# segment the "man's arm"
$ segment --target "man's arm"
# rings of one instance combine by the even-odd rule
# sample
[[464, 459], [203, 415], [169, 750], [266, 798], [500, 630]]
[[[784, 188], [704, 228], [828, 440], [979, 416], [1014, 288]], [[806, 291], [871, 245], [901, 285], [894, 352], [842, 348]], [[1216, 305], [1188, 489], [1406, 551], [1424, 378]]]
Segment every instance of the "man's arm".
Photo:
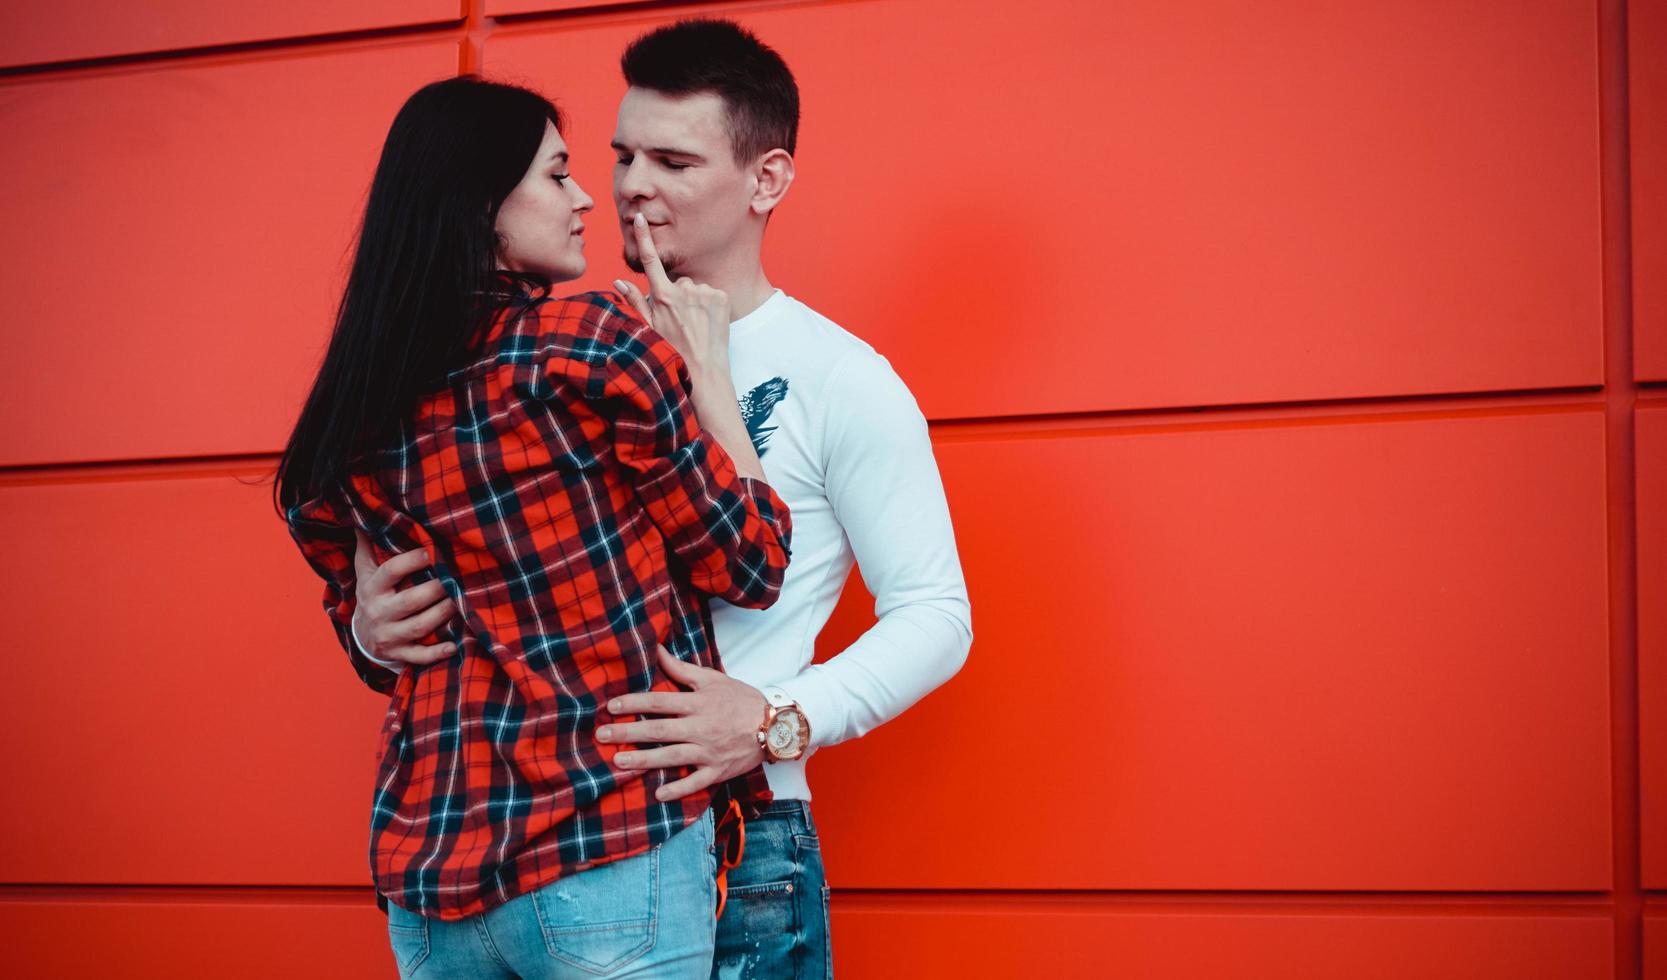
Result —
[[454, 655], [457, 644], [438, 640], [436, 633], [456, 615], [456, 606], [444, 591], [442, 583], [435, 578], [403, 589], [399, 585], [412, 575], [430, 566], [431, 558], [424, 548], [397, 554], [378, 567], [371, 542], [362, 532], [355, 529], [354, 565], [358, 581], [355, 597], [349, 598], [350, 640], [361, 655], [371, 662], [398, 674], [408, 664], [427, 665]]
[[359, 586], [354, 543], [357, 530], [349, 516], [328, 500], [321, 497], [291, 508], [285, 516], [288, 529], [309, 564], [324, 582], [323, 608], [356, 673], [367, 686], [382, 693], [392, 693], [399, 673], [389, 669], [388, 665], [369, 657], [353, 640], [351, 622], [357, 603]]
[[877, 622], [843, 652], [776, 685], [800, 705], [811, 726], [813, 749], [859, 737], [898, 715], [953, 676], [965, 662], [972, 640], [970, 607], [947, 503], [925, 420], [910, 392], [883, 357], [866, 354], [847, 358], [829, 384], [824, 435], [826, 492], [837, 520], [847, 535], [866, 586], [874, 597]]

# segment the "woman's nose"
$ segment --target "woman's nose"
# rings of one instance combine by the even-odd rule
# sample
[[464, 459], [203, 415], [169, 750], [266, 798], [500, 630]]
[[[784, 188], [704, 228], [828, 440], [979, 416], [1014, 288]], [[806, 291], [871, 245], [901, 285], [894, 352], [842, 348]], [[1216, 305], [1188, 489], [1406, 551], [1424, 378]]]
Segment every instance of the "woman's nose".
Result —
[[572, 186], [575, 195], [572, 209], [577, 213], [586, 213], [593, 209], [594, 202], [590, 195], [579, 185], [577, 181], [573, 179]]

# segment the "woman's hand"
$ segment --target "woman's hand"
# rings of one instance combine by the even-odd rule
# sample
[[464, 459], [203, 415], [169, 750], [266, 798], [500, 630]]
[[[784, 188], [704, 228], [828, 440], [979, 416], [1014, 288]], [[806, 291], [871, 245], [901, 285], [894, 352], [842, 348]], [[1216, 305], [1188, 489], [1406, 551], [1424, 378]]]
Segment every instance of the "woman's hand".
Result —
[[617, 279], [614, 284], [645, 320], [680, 353], [696, 382], [719, 377], [728, 380], [729, 304], [727, 295], [723, 290], [683, 277], [674, 282], [669, 279], [659, 257], [647, 222], [640, 213], [634, 219], [633, 228], [650, 291], [646, 298], [633, 283]]

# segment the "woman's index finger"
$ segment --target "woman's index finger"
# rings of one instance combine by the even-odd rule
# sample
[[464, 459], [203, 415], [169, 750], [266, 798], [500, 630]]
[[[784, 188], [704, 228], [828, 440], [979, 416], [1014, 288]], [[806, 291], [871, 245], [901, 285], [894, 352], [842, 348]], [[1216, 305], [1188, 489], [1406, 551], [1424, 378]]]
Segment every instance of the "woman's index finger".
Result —
[[663, 267], [646, 220], [640, 212], [633, 218], [633, 225], [638, 245], [639, 257], [650, 284], [651, 292], [663, 294], [671, 285]]

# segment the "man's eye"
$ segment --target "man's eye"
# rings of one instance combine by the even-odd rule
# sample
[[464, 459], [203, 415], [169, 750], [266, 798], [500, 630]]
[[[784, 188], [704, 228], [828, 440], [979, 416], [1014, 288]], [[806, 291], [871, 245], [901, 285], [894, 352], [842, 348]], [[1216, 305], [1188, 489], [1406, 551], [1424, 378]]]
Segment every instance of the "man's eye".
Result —
[[680, 171], [688, 169], [690, 164], [667, 161], [663, 164], [667, 169], [675, 171]]
[[625, 156], [620, 156], [616, 158], [616, 165], [629, 166], [631, 163], [633, 158]]

